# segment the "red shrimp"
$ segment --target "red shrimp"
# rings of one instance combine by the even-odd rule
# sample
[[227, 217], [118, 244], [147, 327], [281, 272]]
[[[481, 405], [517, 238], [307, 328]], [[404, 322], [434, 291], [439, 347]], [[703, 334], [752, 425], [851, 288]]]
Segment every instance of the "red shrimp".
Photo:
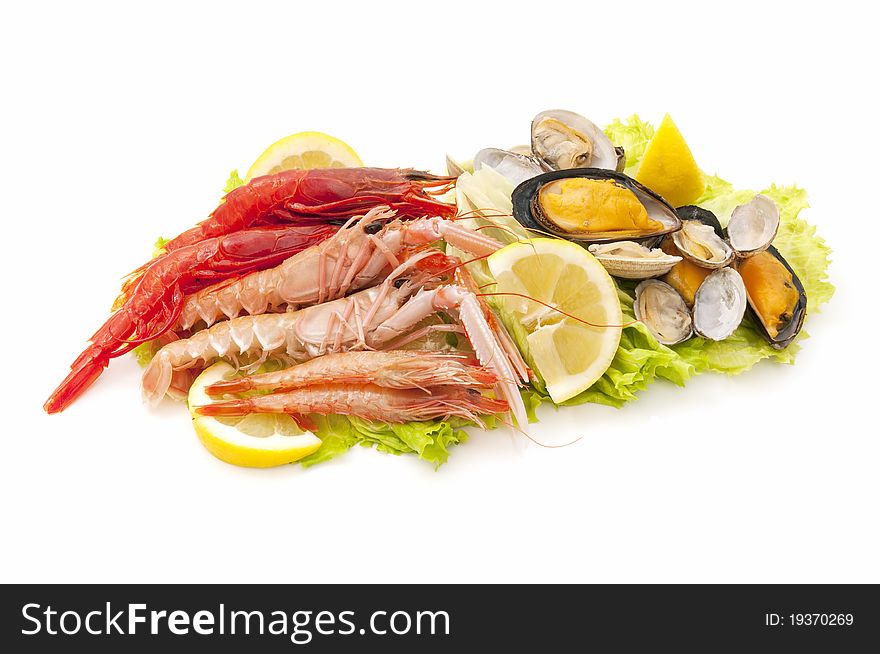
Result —
[[454, 217], [457, 206], [436, 200], [433, 196], [449, 191], [456, 179], [410, 169], [361, 168], [330, 168], [306, 170], [290, 170], [255, 178], [248, 183], [231, 191], [207, 219], [168, 242], [164, 248], [169, 252], [202, 240], [259, 225], [285, 223], [314, 223], [344, 220], [363, 213], [376, 205], [387, 205], [402, 217], [439, 216]]
[[185, 297], [219, 281], [277, 265], [287, 258], [332, 235], [338, 229], [331, 225], [286, 225], [255, 228], [212, 238], [169, 252], [144, 267], [136, 283], [130, 288], [122, 305], [90, 339], [90, 344], [71, 366], [71, 371], [45, 403], [43, 408], [50, 414], [62, 411], [89, 387], [109, 364], [110, 359], [123, 355], [141, 343], [157, 338], [169, 330], [179, 317]]

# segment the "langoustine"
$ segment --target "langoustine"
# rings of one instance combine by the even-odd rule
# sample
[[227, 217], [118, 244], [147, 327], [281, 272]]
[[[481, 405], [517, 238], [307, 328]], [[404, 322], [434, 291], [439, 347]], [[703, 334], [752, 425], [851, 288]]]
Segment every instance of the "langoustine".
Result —
[[[496, 390], [508, 404], [514, 417], [522, 428], [527, 424], [525, 408], [517, 387], [518, 374], [507, 353], [490, 326], [475, 295], [459, 285], [438, 285], [437, 277], [427, 273], [413, 272], [416, 263], [428, 257], [444, 257], [438, 252], [424, 251], [402, 264], [379, 285], [336, 300], [293, 312], [240, 317], [218, 323], [185, 339], [168, 344], [159, 350], [144, 373], [142, 386], [145, 400], [154, 405], [168, 392], [180, 396], [184, 390], [171, 387], [175, 371], [208, 364], [220, 358], [236, 361], [243, 356], [261, 361], [270, 356], [301, 362], [329, 353], [361, 349], [380, 349], [399, 340], [426, 318], [441, 310], [459, 320], [480, 364], [488, 369], [497, 379]], [[456, 262], [451, 260], [448, 268], [456, 268]], [[406, 279], [404, 273], [414, 275]]]
[[426, 390], [433, 386], [463, 386], [467, 387], [492, 386], [498, 381], [495, 375], [480, 365], [473, 356], [463, 353], [410, 350], [388, 350], [384, 351], [352, 351], [329, 354], [277, 371], [238, 377], [208, 385], [205, 390], [212, 397], [257, 390], [266, 391], [285, 391], [320, 384], [374, 385], [385, 388]]
[[432, 387], [429, 392], [419, 389], [386, 388], [371, 384], [352, 386], [333, 384], [320, 384], [262, 396], [224, 401], [198, 407], [195, 412], [208, 416], [232, 416], [253, 413], [284, 413], [296, 416], [311, 414], [343, 414], [390, 423], [402, 423], [452, 417], [459, 417], [482, 425], [479, 415], [502, 413], [509, 408], [506, 401], [486, 396], [475, 389], [452, 386]]
[[209, 287], [186, 299], [179, 322], [182, 329], [188, 329], [201, 319], [208, 327], [219, 319], [238, 317], [242, 312], [253, 315], [283, 308], [290, 310], [337, 299], [347, 294], [379, 283], [413, 251], [442, 239], [469, 253], [480, 256], [489, 254], [502, 246], [499, 242], [478, 232], [466, 228], [453, 221], [437, 217], [408, 220], [393, 219], [397, 213], [386, 206], [372, 208], [364, 217], [353, 218], [333, 236], [288, 259], [276, 267], [252, 273], [236, 280]]

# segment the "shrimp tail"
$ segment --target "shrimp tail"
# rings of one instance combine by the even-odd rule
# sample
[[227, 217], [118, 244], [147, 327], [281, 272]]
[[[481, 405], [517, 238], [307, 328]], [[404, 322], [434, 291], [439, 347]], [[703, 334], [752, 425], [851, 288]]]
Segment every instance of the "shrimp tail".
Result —
[[253, 402], [249, 399], [235, 399], [196, 407], [196, 412], [200, 415], [216, 417], [219, 416], [237, 416], [246, 415], [254, 411]]

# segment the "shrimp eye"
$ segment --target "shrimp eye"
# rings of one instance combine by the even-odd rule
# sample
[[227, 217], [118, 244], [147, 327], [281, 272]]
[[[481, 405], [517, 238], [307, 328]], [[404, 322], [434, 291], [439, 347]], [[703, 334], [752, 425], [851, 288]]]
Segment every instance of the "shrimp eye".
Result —
[[396, 289], [400, 289], [406, 282], [408, 280], [401, 278], [394, 281], [393, 284]]
[[382, 228], [382, 222], [376, 221], [366, 225], [363, 230], [368, 234], [375, 234], [379, 232]]

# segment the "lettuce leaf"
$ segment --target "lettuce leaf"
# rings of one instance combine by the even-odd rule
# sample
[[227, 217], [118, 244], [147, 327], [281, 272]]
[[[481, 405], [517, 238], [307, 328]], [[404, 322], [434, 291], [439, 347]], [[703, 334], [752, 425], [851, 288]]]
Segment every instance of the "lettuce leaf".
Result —
[[[374, 447], [379, 451], [397, 455], [404, 454], [414, 454], [434, 465], [435, 469], [447, 461], [450, 447], [466, 441], [468, 437], [462, 427], [469, 423], [456, 419], [394, 424], [368, 421], [356, 417], [332, 415], [314, 418], [318, 429], [314, 432], [322, 441], [321, 448], [298, 462], [305, 468], [331, 459], [347, 451], [356, 444], [366, 447]], [[495, 427], [494, 421], [488, 427]]]
[[233, 190], [245, 184], [245, 182], [240, 176], [237, 169], [233, 169], [230, 173], [224, 187], [224, 194], [227, 194]]
[[632, 115], [625, 122], [619, 119], [615, 120], [605, 128], [604, 132], [611, 140], [615, 146], [623, 146], [626, 156], [625, 174], [633, 176], [637, 170], [649, 142], [654, 134], [654, 128], [650, 123], [643, 121], [636, 115]]

